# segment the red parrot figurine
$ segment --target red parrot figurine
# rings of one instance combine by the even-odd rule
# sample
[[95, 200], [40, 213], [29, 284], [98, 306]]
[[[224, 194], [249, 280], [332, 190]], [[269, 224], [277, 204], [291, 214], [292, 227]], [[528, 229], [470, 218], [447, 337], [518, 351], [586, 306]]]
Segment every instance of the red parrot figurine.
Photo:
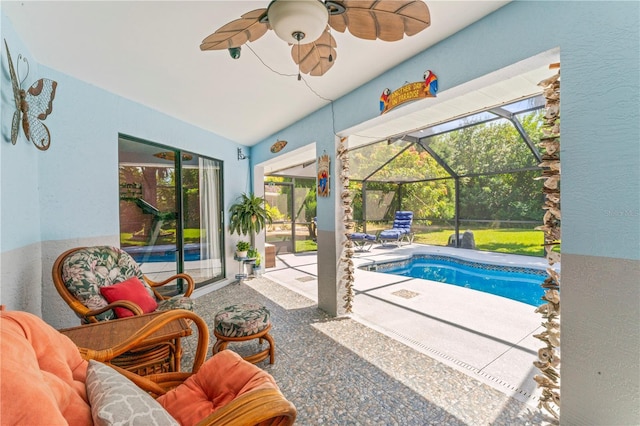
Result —
[[438, 85], [437, 76], [430, 70], [424, 71], [425, 87], [425, 92], [427, 96], [435, 97], [438, 90]]

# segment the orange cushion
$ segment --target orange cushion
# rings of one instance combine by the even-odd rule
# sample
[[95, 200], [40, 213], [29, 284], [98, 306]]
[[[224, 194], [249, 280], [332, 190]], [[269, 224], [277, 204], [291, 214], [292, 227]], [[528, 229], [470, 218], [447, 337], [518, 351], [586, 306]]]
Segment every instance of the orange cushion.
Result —
[[74, 343], [35, 315], [24, 312], [12, 311], [1, 311], [0, 316], [0, 350], [2, 359], [0, 363], [1, 390], [0, 407], [0, 416], [2, 424], [93, 425], [85, 388], [87, 362], [82, 359]]
[[271, 375], [258, 367], [244, 360], [235, 352], [228, 350], [224, 350], [215, 355], [204, 363], [197, 373], [192, 376], [179, 386], [156, 399], [181, 425], [193, 425], [233, 400], [238, 396], [255, 389], [267, 387], [272, 388], [277, 388], [275, 381]]
[[[135, 276], [122, 282], [108, 286], [100, 287], [100, 291], [103, 297], [110, 303], [122, 300], [130, 301], [135, 303], [142, 309], [144, 313], [150, 313], [155, 311], [158, 305], [156, 300], [152, 298], [145, 287], [141, 282], [138, 277]], [[129, 317], [135, 315], [129, 309], [117, 307], [114, 310], [117, 317], [120, 318]]]

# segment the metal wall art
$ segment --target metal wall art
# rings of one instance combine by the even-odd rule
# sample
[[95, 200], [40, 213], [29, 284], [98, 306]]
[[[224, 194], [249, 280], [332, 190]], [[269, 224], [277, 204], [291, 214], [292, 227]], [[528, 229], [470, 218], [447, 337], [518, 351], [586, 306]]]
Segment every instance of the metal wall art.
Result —
[[[26, 91], [21, 88], [22, 83], [25, 81], [29, 73], [29, 65], [26, 58], [19, 54], [15, 70], [6, 40], [5, 45], [16, 110], [13, 117], [11, 132], [11, 140], [12, 144], [16, 144], [19, 130], [20, 122], [22, 122], [22, 127], [27, 140], [29, 140], [40, 150], [46, 150], [50, 147], [51, 137], [48, 128], [42, 122], [52, 111], [52, 103], [56, 93], [57, 82], [47, 79], [39, 79]], [[26, 66], [26, 76], [20, 81], [17, 71], [22, 61]]]
[[438, 90], [438, 82], [437, 77], [430, 69], [424, 72], [422, 81], [407, 83], [400, 88], [392, 92], [388, 87], [384, 89], [380, 97], [380, 114], [383, 114], [407, 102], [429, 97], [435, 97]]
[[271, 146], [270, 151], [273, 153], [277, 153], [281, 151], [287, 144], [287, 141], [283, 140], [278, 140]]

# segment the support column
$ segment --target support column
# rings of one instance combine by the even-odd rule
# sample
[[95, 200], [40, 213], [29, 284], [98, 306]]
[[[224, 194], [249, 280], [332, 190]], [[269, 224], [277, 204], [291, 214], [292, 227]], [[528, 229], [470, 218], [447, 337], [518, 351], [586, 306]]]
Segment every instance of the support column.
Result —
[[317, 197], [318, 233], [317, 237], [318, 249], [317, 253], [318, 287], [318, 307], [333, 317], [345, 314], [343, 298], [346, 290], [340, 286], [338, 265], [342, 248], [343, 228], [339, 193], [340, 187], [338, 164], [336, 156], [336, 147], [339, 139], [332, 139], [330, 148], [325, 145], [317, 144], [317, 156], [328, 153], [331, 159], [330, 168], [330, 190], [329, 197]]

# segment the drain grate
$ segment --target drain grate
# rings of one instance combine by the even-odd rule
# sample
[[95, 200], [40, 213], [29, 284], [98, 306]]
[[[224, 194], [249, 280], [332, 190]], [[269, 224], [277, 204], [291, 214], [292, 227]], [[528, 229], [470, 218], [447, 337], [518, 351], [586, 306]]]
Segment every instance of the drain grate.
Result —
[[529, 400], [536, 401], [540, 399], [538, 397], [503, 380], [495, 377], [464, 362], [456, 359], [430, 347], [414, 339], [392, 330], [382, 327], [387, 333], [395, 335], [399, 341], [408, 343], [416, 349], [422, 349], [422, 352], [428, 355], [431, 354], [448, 361], [466, 370], [475, 375], [483, 377], [500, 386], [498, 387], [506, 388], [523, 396]]
[[390, 293], [393, 295], [407, 299], [410, 299], [415, 297], [419, 295], [421, 293], [418, 293], [404, 289], [403, 289]]
[[310, 276], [302, 276], [304, 277], [299, 277], [295, 279], [298, 281], [303, 282], [307, 282], [316, 280], [316, 277]]

